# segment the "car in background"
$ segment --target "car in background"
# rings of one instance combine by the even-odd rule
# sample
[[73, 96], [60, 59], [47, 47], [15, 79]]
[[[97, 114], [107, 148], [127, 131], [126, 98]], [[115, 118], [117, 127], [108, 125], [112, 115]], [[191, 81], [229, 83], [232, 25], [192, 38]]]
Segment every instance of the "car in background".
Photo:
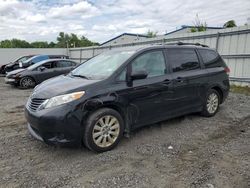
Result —
[[25, 55], [27, 56], [22, 56], [17, 59], [13, 62], [11, 62], [7, 64], [1, 65], [0, 68], [0, 74], [6, 74], [6, 70], [11, 69], [11, 70], [18, 69], [19, 67], [19, 63], [26, 61], [26, 60], [31, 58], [32, 57], [36, 55]]
[[67, 59], [47, 59], [32, 65], [25, 69], [18, 69], [11, 72], [6, 75], [5, 81], [8, 85], [9, 84], [17, 86], [21, 86], [23, 88], [30, 88], [50, 78], [60, 75], [68, 73], [77, 65], [77, 63], [71, 60]]
[[34, 56], [33, 56], [29, 58], [24, 61], [22, 61], [18, 62], [18, 65], [16, 64], [12, 66], [13, 65], [7, 66], [5, 68], [5, 72], [7, 73], [17, 69], [24, 68], [26, 68], [34, 64], [44, 60], [51, 59], [69, 59], [69, 57], [65, 55], [36, 55]]
[[154, 124], [161, 121], [191, 113], [199, 112], [203, 115], [208, 117], [213, 116], [217, 113], [220, 105], [224, 102], [228, 95], [229, 89], [229, 69], [219, 54], [214, 50], [202, 45], [186, 43], [179, 43], [168, 45], [159, 45], [142, 47], [138, 46], [108, 51], [96, 56], [82, 64], [73, 70], [67, 75], [62, 75], [44, 82], [35, 88], [25, 107], [25, 115], [28, 122], [28, 130], [34, 137], [48, 144], [74, 146], [83, 144], [89, 149], [97, 152], [101, 152], [110, 150], [116, 146], [124, 133], [129, 133], [136, 129], [149, 124]]

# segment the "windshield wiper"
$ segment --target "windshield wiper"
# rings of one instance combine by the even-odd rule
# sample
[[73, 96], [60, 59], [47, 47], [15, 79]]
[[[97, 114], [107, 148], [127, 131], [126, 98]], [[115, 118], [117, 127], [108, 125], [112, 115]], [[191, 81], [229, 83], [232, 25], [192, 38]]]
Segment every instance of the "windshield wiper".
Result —
[[89, 77], [83, 75], [79, 75], [71, 74], [71, 76], [76, 77], [84, 78], [85, 79], [89, 79]]

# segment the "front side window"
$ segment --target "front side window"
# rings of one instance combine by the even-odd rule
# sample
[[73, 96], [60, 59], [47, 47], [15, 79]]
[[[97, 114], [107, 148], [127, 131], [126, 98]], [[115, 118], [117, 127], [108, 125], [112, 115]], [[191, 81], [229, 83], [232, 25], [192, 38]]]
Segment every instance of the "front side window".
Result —
[[146, 71], [148, 74], [147, 78], [151, 77], [160, 76], [165, 74], [165, 69], [166, 69], [164, 56], [162, 51], [150, 51], [152, 52], [147, 52], [141, 55], [135, 59], [132, 63], [132, 72], [142, 71]]
[[199, 49], [199, 52], [202, 58], [206, 68], [219, 67], [220, 65], [220, 56], [216, 52], [211, 50]]
[[104, 53], [103, 53], [94, 57], [87, 61], [82, 64], [72, 71], [71, 74], [73, 76], [81, 76], [85, 77], [89, 79], [104, 79], [110, 76], [129, 58], [136, 52], [134, 51], [112, 51]]
[[172, 68], [173, 72], [185, 71], [197, 69], [201, 68], [199, 63], [198, 58], [194, 49], [168, 49], [167, 52], [168, 60], [170, 61]]
[[52, 63], [53, 62], [47, 62], [49, 63], [45, 63], [42, 65], [38, 67], [46, 67], [44, 68], [49, 69], [53, 68]]

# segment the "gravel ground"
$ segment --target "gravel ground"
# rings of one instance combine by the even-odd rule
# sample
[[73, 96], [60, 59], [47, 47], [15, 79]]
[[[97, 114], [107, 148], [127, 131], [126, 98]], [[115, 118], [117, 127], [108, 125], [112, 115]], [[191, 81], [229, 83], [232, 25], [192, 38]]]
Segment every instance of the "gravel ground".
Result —
[[234, 187], [241, 188], [250, 187], [250, 96], [231, 93], [216, 116], [211, 118], [205, 118], [195, 114], [174, 119], [140, 129], [131, 134], [130, 138], [123, 138], [120, 144], [112, 151], [99, 154], [91, 152], [84, 148], [75, 149], [52, 147], [33, 139], [28, 133], [23, 112], [23, 107], [32, 90], [20, 90], [4, 84], [3, 78], [0, 78], [0, 101], [1, 105], [0, 112], [0, 187], [105, 187], [182, 187], [205, 187], [209, 188]]

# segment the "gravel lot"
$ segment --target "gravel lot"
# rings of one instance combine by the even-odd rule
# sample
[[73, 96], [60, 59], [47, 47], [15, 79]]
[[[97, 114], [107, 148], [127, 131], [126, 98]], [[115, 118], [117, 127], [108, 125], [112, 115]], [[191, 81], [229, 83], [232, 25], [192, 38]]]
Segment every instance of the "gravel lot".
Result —
[[100, 154], [93, 153], [84, 148], [75, 149], [51, 147], [33, 139], [28, 133], [23, 112], [23, 106], [32, 90], [20, 90], [4, 84], [4, 80], [0, 77], [0, 101], [1, 105], [0, 112], [0, 187], [108, 187], [198, 187], [217, 188], [226, 187], [235, 187], [239, 188], [250, 187], [250, 96], [231, 93], [226, 102], [222, 105], [218, 114], [211, 118], [204, 118], [196, 114], [178, 118], [143, 128], [135, 132], [129, 138], [123, 138], [120, 144], [112, 151]]

